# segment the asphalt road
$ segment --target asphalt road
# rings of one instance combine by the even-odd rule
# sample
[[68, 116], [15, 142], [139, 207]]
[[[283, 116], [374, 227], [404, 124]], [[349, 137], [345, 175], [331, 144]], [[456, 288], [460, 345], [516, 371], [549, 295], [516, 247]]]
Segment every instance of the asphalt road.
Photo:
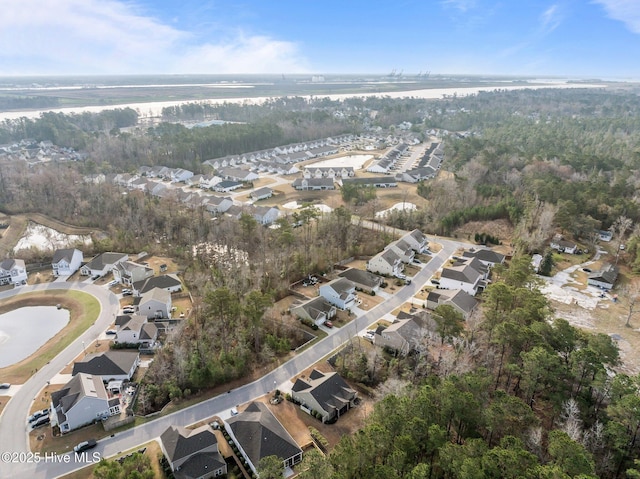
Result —
[[[416, 294], [428, 280], [463, 243], [445, 240], [437, 240], [444, 247], [414, 276], [411, 284], [404, 287], [391, 297], [342, 328], [334, 328], [329, 336], [296, 356], [256, 381], [210, 399], [99, 441], [98, 446], [90, 452], [97, 452], [103, 457], [110, 457], [155, 439], [170, 425], [189, 425], [214, 416], [228, 417], [230, 408], [236, 405], [245, 403], [273, 391], [276, 386], [283, 384], [320, 360], [386, 314], [391, 312]], [[27, 382], [9, 403], [0, 419], [0, 453], [12, 451], [26, 453], [30, 450], [24, 440], [14, 441], [15, 438], [25, 438], [26, 418], [30, 403], [49, 379], [82, 352], [82, 341], [91, 342], [111, 323], [118, 306], [117, 298], [102, 287], [77, 283], [56, 283], [55, 288], [79, 289], [96, 295], [103, 307], [100, 317], [96, 324]], [[20, 462], [9, 464], [3, 462], [0, 454], [0, 477], [8, 477], [36, 479], [58, 477], [85, 466], [86, 462], [76, 460], [73, 454], [41, 459], [39, 463]], [[34, 289], [46, 289], [50, 284], [20, 291], [24, 292]]]

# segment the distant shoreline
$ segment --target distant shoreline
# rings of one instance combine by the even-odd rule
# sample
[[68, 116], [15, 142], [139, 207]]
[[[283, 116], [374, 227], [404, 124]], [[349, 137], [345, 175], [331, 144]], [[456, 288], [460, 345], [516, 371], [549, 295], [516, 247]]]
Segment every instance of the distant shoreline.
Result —
[[[128, 103], [79, 107], [72, 107], [32, 110], [0, 112], [0, 121], [17, 119], [25, 117], [31, 119], [38, 118], [42, 113], [49, 112], [68, 114], [88, 112], [97, 113], [102, 111], [128, 107], [137, 111], [141, 118], [152, 118], [160, 116], [163, 108], [192, 103], [207, 103], [212, 105], [225, 103], [242, 103], [259, 104], [272, 99], [285, 97], [288, 95], [279, 95], [277, 96], [240, 97], [181, 100], [169, 101]], [[489, 86], [419, 89], [403, 91], [349, 93], [306, 95], [290, 95], [305, 98], [329, 98], [333, 100], [340, 100], [348, 98], [384, 97], [395, 98], [439, 99], [449, 96], [463, 96], [474, 95], [483, 91], [510, 91], [528, 89], [606, 88], [606, 84], [558, 83], [549, 83], [551, 84]]]

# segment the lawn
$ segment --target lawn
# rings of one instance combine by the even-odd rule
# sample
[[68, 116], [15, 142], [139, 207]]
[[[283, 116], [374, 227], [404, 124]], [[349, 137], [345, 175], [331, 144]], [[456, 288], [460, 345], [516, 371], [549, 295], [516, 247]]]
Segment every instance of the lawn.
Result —
[[77, 338], [90, 326], [95, 322], [101, 310], [100, 303], [91, 295], [77, 291], [46, 291], [22, 294], [3, 302], [0, 306], [0, 314], [20, 308], [32, 306], [50, 306], [60, 304], [62, 308], [70, 310], [70, 321], [63, 329], [29, 357], [16, 364], [0, 369], [0, 374], [5, 382], [20, 384], [25, 383], [35, 370], [39, 369], [56, 356]]

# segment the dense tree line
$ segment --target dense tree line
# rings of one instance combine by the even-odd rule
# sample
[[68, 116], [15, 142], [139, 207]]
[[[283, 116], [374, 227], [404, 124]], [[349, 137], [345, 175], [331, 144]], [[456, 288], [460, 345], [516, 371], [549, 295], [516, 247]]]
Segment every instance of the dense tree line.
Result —
[[0, 96], [0, 111], [30, 109], [55, 108], [59, 106], [59, 98], [46, 96], [21, 96], [17, 97], [11, 96]]

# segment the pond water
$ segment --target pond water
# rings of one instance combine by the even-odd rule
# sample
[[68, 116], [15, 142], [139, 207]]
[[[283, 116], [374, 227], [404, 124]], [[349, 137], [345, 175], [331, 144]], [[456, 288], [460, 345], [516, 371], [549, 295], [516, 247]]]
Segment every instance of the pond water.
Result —
[[70, 311], [63, 309], [58, 309], [54, 306], [34, 306], [22, 308], [0, 315], [0, 368], [12, 365], [31, 355], [64, 327], [70, 320]]

